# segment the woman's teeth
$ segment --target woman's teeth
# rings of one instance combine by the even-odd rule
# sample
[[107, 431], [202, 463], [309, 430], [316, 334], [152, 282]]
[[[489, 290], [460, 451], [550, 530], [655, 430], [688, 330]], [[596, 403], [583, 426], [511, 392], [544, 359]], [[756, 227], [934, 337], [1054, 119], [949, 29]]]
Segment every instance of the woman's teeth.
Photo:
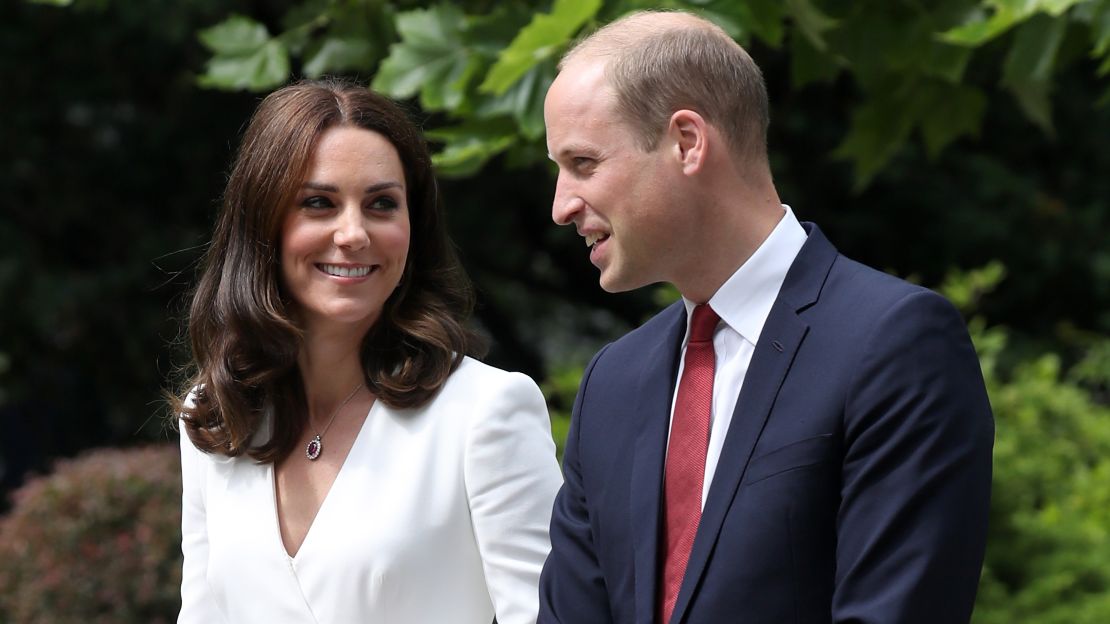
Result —
[[321, 270], [330, 275], [342, 277], [363, 277], [369, 274], [372, 270], [372, 266], [349, 267], [327, 264], [319, 264], [318, 266]]

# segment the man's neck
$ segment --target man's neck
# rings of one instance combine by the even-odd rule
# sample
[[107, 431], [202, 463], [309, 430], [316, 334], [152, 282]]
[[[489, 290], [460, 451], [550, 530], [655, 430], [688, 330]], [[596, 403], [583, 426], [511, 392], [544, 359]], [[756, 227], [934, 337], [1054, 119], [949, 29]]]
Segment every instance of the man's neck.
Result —
[[719, 211], [719, 218], [714, 218], [704, 233], [697, 252], [686, 262], [686, 266], [677, 267], [673, 283], [683, 296], [696, 303], [706, 303], [727, 279], [740, 268], [764, 242], [782, 219], [785, 213], [776, 195], [772, 200], [762, 200], [761, 205], [748, 205], [741, 209], [733, 207]]

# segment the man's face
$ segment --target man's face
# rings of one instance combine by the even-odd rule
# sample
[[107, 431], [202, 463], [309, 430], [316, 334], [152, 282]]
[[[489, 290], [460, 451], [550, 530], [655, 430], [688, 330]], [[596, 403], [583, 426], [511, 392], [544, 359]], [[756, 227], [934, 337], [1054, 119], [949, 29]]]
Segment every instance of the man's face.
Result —
[[653, 151], [645, 152], [637, 145], [631, 127], [615, 113], [616, 96], [604, 79], [602, 62], [585, 58], [571, 63], [557, 76], [544, 101], [548, 151], [559, 171], [552, 211], [552, 219], [559, 225], [573, 224], [590, 249], [590, 261], [601, 270], [600, 285], [608, 292], [625, 291], [659, 281], [670, 281], [669, 267], [680, 238], [681, 215], [673, 205], [675, 165], [669, 161], [668, 143], [664, 139]]

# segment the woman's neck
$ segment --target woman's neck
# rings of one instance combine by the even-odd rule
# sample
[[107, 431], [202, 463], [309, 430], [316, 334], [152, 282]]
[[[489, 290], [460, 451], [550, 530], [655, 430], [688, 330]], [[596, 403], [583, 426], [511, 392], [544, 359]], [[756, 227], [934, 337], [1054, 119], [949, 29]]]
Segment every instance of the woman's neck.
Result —
[[358, 383], [365, 379], [360, 354], [360, 347], [364, 336], [349, 332], [321, 332], [308, 329], [305, 333], [304, 341], [298, 358], [298, 364], [304, 385], [307, 403], [311, 413], [320, 413], [331, 409], [351, 393]]

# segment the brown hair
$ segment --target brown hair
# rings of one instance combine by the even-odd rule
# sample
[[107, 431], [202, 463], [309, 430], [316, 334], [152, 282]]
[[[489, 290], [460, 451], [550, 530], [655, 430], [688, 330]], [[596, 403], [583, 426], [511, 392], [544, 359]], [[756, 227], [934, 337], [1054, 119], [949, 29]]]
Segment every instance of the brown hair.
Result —
[[638, 11], [608, 24], [574, 46], [559, 63], [560, 70], [577, 57], [606, 58], [605, 76], [617, 96], [617, 111], [635, 131], [641, 150], [654, 149], [667, 126], [670, 117], [676, 110], [687, 109], [697, 112], [722, 131], [737, 157], [765, 162], [769, 108], [767, 94], [761, 71], [746, 51], [715, 24], [688, 13], [673, 11]]
[[[221, 209], [192, 300], [187, 327], [195, 371], [184, 388], [192, 388], [191, 399], [183, 400], [179, 392], [171, 402], [175, 415], [181, 415], [191, 441], [201, 450], [232, 456], [244, 453], [260, 461], [275, 461], [290, 452], [305, 427], [306, 400], [296, 360], [303, 337], [279, 278], [280, 238], [283, 217], [305, 176], [319, 137], [329, 128], [346, 124], [382, 134], [397, 150], [405, 173], [411, 232], [408, 259], [400, 283], [385, 303], [381, 316], [362, 341], [361, 358], [367, 387], [387, 406], [403, 408], [422, 406], [438, 391], [466, 354], [477, 354], [481, 342], [463, 325], [473, 308], [473, 291], [448, 238], [427, 147], [418, 129], [394, 102], [363, 87], [336, 80], [298, 82], [273, 92], [262, 101], [248, 124], [226, 187]], [[254, 440], [265, 414], [273, 420], [271, 434], [267, 440]]]

